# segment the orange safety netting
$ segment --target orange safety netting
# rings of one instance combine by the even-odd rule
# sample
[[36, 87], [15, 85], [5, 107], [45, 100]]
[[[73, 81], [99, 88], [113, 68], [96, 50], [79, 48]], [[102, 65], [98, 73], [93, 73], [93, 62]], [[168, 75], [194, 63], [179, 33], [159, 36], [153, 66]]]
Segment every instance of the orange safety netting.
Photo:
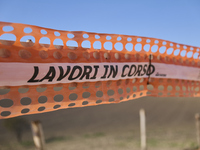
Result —
[[[197, 68], [198, 69], [200, 65], [199, 61], [199, 48], [159, 39], [127, 35], [107, 34], [92, 33], [81, 31], [63, 31], [22, 24], [0, 22], [0, 64], [17, 63], [38, 63], [42, 64], [47, 63], [70, 63], [75, 64], [80, 63], [89, 64], [96, 63], [145, 63], [160, 63], [164, 65], [172, 65]], [[199, 88], [199, 78], [195, 79], [169, 78], [167, 76], [163, 77], [147, 76], [122, 79], [115, 79], [103, 81], [91, 81], [63, 83], [61, 82], [54, 84], [44, 84], [40, 83], [32, 85], [31, 84], [14, 86], [8, 81], [8, 85], [1, 84], [5, 78], [1, 78], [2, 72], [0, 67], [0, 118], [8, 118], [28, 114], [32, 114], [52, 111], [65, 108], [80, 107], [103, 104], [116, 103], [134, 99], [145, 96], [166, 97], [198, 97], [200, 93]], [[20, 68], [15, 68], [14, 72], [11, 76], [18, 76]], [[23, 76], [28, 73], [25, 69], [19, 74]], [[169, 71], [174, 71], [169, 68]]]

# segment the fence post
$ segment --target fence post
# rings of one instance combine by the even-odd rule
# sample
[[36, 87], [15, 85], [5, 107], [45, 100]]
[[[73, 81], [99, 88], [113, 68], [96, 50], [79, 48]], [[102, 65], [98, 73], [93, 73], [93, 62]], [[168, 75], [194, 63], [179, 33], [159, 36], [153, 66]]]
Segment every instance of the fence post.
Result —
[[140, 109], [140, 127], [141, 141], [141, 150], [147, 150], [146, 143], [146, 124], [145, 121], [146, 123], [145, 118], [145, 110], [144, 109]]
[[45, 150], [45, 140], [43, 132], [41, 123], [39, 122], [41, 121], [36, 120], [38, 121], [32, 121], [31, 124], [32, 128], [33, 140], [37, 149], [40, 150]]
[[200, 122], [200, 117], [199, 113], [197, 113], [195, 114], [196, 126], [196, 132], [197, 138], [198, 148], [200, 148], [200, 127], [199, 124], [200, 126], [199, 120]]

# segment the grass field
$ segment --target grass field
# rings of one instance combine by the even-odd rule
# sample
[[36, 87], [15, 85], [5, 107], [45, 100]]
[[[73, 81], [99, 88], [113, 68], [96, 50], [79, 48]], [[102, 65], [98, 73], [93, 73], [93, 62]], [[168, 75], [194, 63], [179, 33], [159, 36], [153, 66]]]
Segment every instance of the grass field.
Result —
[[[182, 150], [190, 148], [195, 148], [197, 144], [196, 140], [195, 123], [194, 117], [195, 113], [200, 112], [200, 98], [164, 98], [144, 97], [139, 99], [138, 99], [116, 104], [102, 105], [97, 106], [60, 110], [52, 112], [27, 116], [23, 116], [30, 121], [39, 119], [42, 123], [46, 140], [46, 146], [48, 150], [78, 150], [76, 149], [86, 150], [140, 150], [139, 116], [139, 109], [144, 108], [146, 112], [147, 134], [147, 140], [148, 150]], [[0, 150], [23, 150], [28, 149], [33, 150], [34, 146], [32, 139], [31, 130], [27, 130], [23, 135], [23, 142], [19, 145], [13, 133], [7, 131], [2, 124], [4, 120], [0, 120]]]

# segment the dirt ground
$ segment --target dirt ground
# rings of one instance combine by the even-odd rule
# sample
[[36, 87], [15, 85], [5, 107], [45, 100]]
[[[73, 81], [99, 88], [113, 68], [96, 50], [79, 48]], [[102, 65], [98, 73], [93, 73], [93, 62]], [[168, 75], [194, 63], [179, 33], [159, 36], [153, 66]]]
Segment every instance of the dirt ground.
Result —
[[[28, 121], [35, 120], [40, 120], [43, 126], [46, 142], [46, 146], [47, 150], [78, 150], [76, 149], [86, 150], [139, 150], [140, 148], [139, 109], [144, 108], [146, 112], [147, 136], [147, 140], [148, 150], [156, 150], [160, 149], [165, 150], [181, 150], [189, 148], [193, 148], [197, 146], [196, 138], [195, 123], [194, 117], [195, 113], [200, 112], [200, 98], [164, 98], [144, 97], [139, 99], [129, 101], [116, 104], [101, 105], [89, 107], [66, 109], [47, 113], [25, 116], [24, 116]], [[13, 133], [6, 130], [3, 126], [4, 120], [0, 120], [0, 150], [31, 150], [35, 149], [32, 140], [31, 130], [27, 130], [23, 135], [23, 142], [19, 145]]]

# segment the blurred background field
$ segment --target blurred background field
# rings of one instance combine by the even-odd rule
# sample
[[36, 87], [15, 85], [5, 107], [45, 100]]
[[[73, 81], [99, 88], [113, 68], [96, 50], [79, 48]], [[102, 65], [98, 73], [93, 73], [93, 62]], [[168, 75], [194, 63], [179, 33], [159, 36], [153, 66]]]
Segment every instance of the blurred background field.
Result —
[[[168, 150], [191, 149], [197, 147], [195, 124], [194, 114], [200, 112], [200, 103], [199, 98], [164, 98], [144, 97], [139, 99], [129, 101], [116, 104], [102, 105], [91, 107], [76, 108], [70, 109], [59, 110], [52, 112], [40, 114], [24, 116], [23, 118], [29, 122], [33, 120], [40, 120], [42, 123], [46, 141], [46, 146], [48, 150], [55, 150], [53, 149], [62, 150], [66, 149], [73, 150], [81, 149], [84, 150], [121, 150], [130, 149], [139, 150], [140, 148], [139, 108], [144, 108], [146, 112], [147, 136], [147, 145], [149, 150], [158, 150], [156, 149]], [[0, 120], [0, 150], [16, 150], [35, 149], [33, 143], [31, 129], [29, 128], [23, 133], [22, 142], [21, 144], [18, 143], [14, 134], [6, 129], [3, 124], [4, 120]]]

